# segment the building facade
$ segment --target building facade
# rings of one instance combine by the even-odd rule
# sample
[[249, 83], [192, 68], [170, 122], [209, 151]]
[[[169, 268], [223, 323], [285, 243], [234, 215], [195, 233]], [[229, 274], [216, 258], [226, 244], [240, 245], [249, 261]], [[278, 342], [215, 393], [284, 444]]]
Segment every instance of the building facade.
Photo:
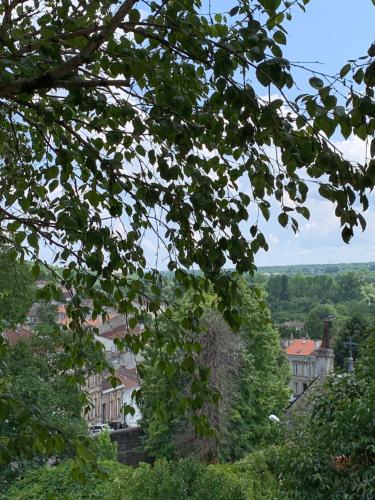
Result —
[[295, 396], [301, 395], [317, 377], [324, 377], [334, 370], [334, 352], [330, 345], [329, 328], [328, 322], [324, 322], [324, 327], [323, 340], [312, 340], [307, 338], [297, 339], [290, 339], [284, 347], [285, 352], [291, 369], [291, 375], [290, 386]]
[[[86, 384], [84, 388], [89, 400], [89, 404], [88, 411], [85, 411], [84, 416], [90, 426], [98, 424], [118, 424], [122, 426], [131, 427], [137, 426], [138, 422], [141, 418], [141, 413], [132, 397], [133, 391], [140, 388], [140, 384], [136, 368], [130, 369], [124, 366], [122, 366], [115, 370], [115, 375], [119, 382], [117, 386], [113, 387], [109, 375], [96, 374], [87, 377]], [[134, 415], [125, 415], [123, 411], [124, 405], [131, 405], [134, 410]]]
[[103, 378], [101, 374], [94, 374], [87, 377], [86, 382], [84, 389], [88, 397], [90, 404], [87, 412], [84, 413], [84, 417], [90, 425], [94, 425], [102, 423], [102, 411], [101, 407], [102, 403], [102, 386]]

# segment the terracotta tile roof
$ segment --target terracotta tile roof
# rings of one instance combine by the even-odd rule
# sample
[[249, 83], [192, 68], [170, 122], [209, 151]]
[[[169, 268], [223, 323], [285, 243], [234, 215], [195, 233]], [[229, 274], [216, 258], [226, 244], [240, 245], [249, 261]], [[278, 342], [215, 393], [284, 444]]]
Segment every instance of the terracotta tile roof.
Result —
[[22, 327], [18, 327], [13, 330], [8, 330], [3, 333], [4, 338], [6, 339], [8, 343], [12, 346], [16, 344], [21, 341], [27, 341], [31, 339], [32, 333], [28, 328]]
[[295, 355], [308, 356], [312, 354], [315, 350], [315, 341], [313, 340], [300, 339], [296, 339], [286, 348], [285, 352], [289, 355]]
[[[66, 311], [66, 307], [64, 304], [60, 304], [57, 308], [57, 312], [60, 316], [60, 317], [57, 321], [59, 324], [64, 325], [69, 325], [70, 321], [70, 319], [67, 315]], [[89, 318], [85, 320], [84, 325], [94, 327], [98, 327], [103, 324], [102, 319], [99, 315], [97, 318], [93, 320], [94, 319]], [[110, 312], [108, 316], [108, 322], [116, 316], [116, 313], [112, 313]]]
[[120, 379], [126, 390], [134, 389], [140, 385], [138, 380], [132, 380], [128, 378], [122, 377], [120, 375]]
[[142, 330], [138, 327], [134, 329], [130, 329], [125, 325], [120, 325], [115, 328], [105, 332], [101, 333], [101, 337], [103, 337], [110, 340], [113, 340], [117, 338], [123, 338], [127, 335], [138, 335], [141, 331]]
[[[122, 366], [114, 372], [117, 378], [118, 378], [122, 386], [127, 390], [134, 389], [140, 385], [139, 379], [137, 373], [136, 368], [130, 369], [126, 369], [128, 368]], [[113, 388], [109, 378], [107, 378], [102, 381], [101, 387], [102, 385], [102, 390], [107, 390]]]
[[125, 366], [121, 366], [117, 371], [116, 369], [116, 375], [124, 377], [130, 380], [132, 380], [138, 383], [139, 383], [139, 379], [138, 375], [137, 370], [135, 367], [130, 369], [131, 368], [126, 368]]

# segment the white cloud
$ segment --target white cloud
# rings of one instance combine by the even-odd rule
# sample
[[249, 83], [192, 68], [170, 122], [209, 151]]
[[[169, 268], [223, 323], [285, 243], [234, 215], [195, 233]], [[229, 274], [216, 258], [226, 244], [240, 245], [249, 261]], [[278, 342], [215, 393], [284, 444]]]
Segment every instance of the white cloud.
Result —
[[356, 136], [351, 136], [348, 140], [334, 141], [334, 145], [342, 152], [345, 158], [352, 162], [365, 163], [366, 157], [366, 141], [362, 140]]
[[270, 244], [273, 245], [278, 245], [280, 240], [278, 239], [280, 238], [272, 234], [270, 234], [268, 239], [269, 239]]

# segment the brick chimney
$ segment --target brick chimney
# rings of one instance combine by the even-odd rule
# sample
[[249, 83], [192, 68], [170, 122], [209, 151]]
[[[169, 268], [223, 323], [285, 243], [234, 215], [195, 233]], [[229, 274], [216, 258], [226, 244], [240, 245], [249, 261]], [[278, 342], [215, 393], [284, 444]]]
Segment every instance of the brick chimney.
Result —
[[330, 324], [331, 324], [329, 319], [325, 319], [323, 325], [323, 334], [322, 343], [320, 347], [322, 349], [329, 349], [331, 348], [330, 335]]

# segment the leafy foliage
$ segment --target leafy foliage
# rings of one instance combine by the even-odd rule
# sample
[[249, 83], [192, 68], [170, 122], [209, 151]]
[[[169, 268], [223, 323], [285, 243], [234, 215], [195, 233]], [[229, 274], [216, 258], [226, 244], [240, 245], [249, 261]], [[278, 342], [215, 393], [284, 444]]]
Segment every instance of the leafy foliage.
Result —
[[374, 473], [374, 449], [375, 431], [373, 415], [374, 411], [374, 362], [375, 348], [374, 335], [372, 335], [362, 352], [361, 361], [357, 363], [355, 374], [333, 375], [316, 394], [312, 401], [311, 412], [306, 413], [299, 422], [293, 421], [293, 433], [289, 435], [286, 444], [273, 456], [273, 467], [276, 474], [281, 476], [283, 484], [290, 498], [372, 498], [375, 492]]
[[244, 288], [242, 292], [244, 296], [242, 305], [244, 320], [240, 333], [242, 341], [241, 348], [241, 355], [242, 361], [233, 385], [233, 395], [231, 407], [228, 413], [229, 417], [222, 442], [222, 457], [233, 460], [237, 460], [253, 450], [274, 442], [278, 440], [278, 427], [268, 419], [271, 414], [282, 415], [288, 401], [289, 391], [287, 384], [290, 376], [289, 367], [281, 350], [279, 336], [270, 324], [270, 317], [268, 307], [263, 300], [254, 300], [249, 290]]
[[[239, 341], [220, 316], [214, 309], [206, 308], [202, 313], [200, 324], [202, 331], [200, 335], [189, 332], [182, 337], [173, 328], [173, 324], [168, 321], [162, 321], [157, 324], [160, 339], [167, 337], [176, 339], [174, 353], [161, 352], [157, 344], [150, 345], [141, 368], [143, 382], [141, 404], [143, 419], [142, 425], [146, 432], [146, 448], [155, 457], [171, 457], [192, 455], [208, 461], [218, 458], [218, 437], [216, 433], [221, 429], [229, 408], [233, 383], [231, 378], [238, 368], [235, 361], [239, 348]], [[173, 318], [183, 313], [190, 300], [187, 296], [176, 309]], [[196, 435], [190, 421], [192, 417], [201, 427], [202, 435]], [[179, 347], [182, 341], [191, 345], [191, 352], [187, 354]], [[174, 391], [172, 399], [168, 399], [167, 395], [172, 386]], [[190, 365], [189, 375], [184, 373], [184, 365]], [[206, 390], [205, 394], [200, 388], [203, 383]], [[160, 366], [160, 362], [170, 363], [166, 366]], [[208, 302], [212, 302], [212, 297], [208, 297]], [[191, 405], [186, 401], [191, 399]]]
[[7, 498], [17, 500], [25, 499], [36, 500], [46, 500], [49, 498], [60, 499], [73, 498], [78, 500], [95, 499], [111, 499], [118, 500], [123, 499], [123, 492], [127, 482], [131, 474], [131, 470], [114, 461], [104, 461], [101, 465], [102, 471], [106, 474], [105, 478], [100, 478], [89, 470], [86, 471], [86, 482], [82, 483], [72, 476], [72, 471], [74, 466], [73, 461], [69, 460], [55, 467], [44, 467], [28, 473], [25, 478], [18, 481], [7, 491]]
[[[237, 273], [220, 272], [231, 261], [238, 273], [254, 270], [254, 256], [259, 249], [269, 247], [259, 224], [270, 217], [270, 197], [280, 203], [279, 223], [296, 231], [299, 217], [310, 217], [306, 205], [310, 179], [319, 185], [319, 194], [333, 203], [342, 225], [342, 240], [349, 242], [357, 226], [364, 229], [367, 223], [359, 210], [368, 208], [367, 192], [374, 187], [374, 52], [372, 44], [363, 59], [350, 61], [335, 76], [309, 74], [310, 89], [293, 101], [293, 64], [282, 56], [287, 37], [286, 27], [297, 7], [304, 10], [309, 1], [293, 2], [279, 0], [235, 1], [228, 14], [203, 15], [200, 0], [185, 0], [178, 2], [127, 0], [98, 0], [77, 3], [60, 0], [43, 0], [39, 2], [3, 2], [0, 7], [1, 44], [0, 53], [0, 167], [1, 240], [15, 246], [15, 256], [31, 258], [33, 275], [38, 276], [44, 264], [39, 249], [49, 247], [55, 263], [62, 267], [61, 273], [54, 272], [74, 297], [67, 309], [73, 336], [65, 369], [85, 366], [86, 354], [94, 344], [93, 332], [85, 327], [86, 311], [82, 303], [85, 298], [93, 299], [93, 316], [106, 315], [109, 305], [130, 316], [135, 327], [140, 318], [133, 301], [152, 289], [151, 313], [160, 307], [160, 273], [146, 259], [142, 240], [155, 233], [159, 246], [165, 249], [166, 264], [181, 288], [194, 290], [194, 307], [182, 316], [179, 328], [196, 330], [205, 293], [211, 288], [218, 299], [218, 309], [232, 328], [239, 329]], [[352, 134], [371, 141], [370, 160], [363, 165], [350, 163], [328, 139], [338, 129], [345, 138]], [[125, 342], [136, 354], [156, 332], [148, 327], [140, 337], [128, 337]], [[38, 292], [38, 299], [60, 298], [59, 285], [53, 283]], [[256, 92], [262, 87], [280, 97], [275, 100], [261, 98]], [[239, 180], [246, 182], [247, 189], [239, 189]], [[187, 362], [183, 368], [188, 375], [192, 366]], [[349, 95], [343, 102], [335, 95]], [[200, 268], [201, 274], [189, 272]]]
[[115, 462], [105, 461], [101, 464], [102, 469], [107, 475], [106, 479], [99, 479], [94, 475], [89, 475], [87, 482], [83, 484], [73, 480], [71, 474], [71, 463], [68, 461], [56, 467], [50, 468], [43, 468], [31, 473], [12, 487], [8, 493], [7, 498], [17, 500], [26, 499], [35, 500], [51, 498], [61, 499], [65, 498], [118, 500], [122, 499], [133, 500], [141, 498], [147, 500], [201, 499], [201, 498], [225, 500], [239, 500], [247, 498], [244, 489], [239, 478], [229, 470], [223, 469], [217, 466], [208, 467], [191, 460], [185, 460], [177, 462], [157, 461], [153, 467], [143, 463], [139, 468], [135, 469], [121, 465]]
[[152, 469], [149, 465], [145, 465], [136, 470], [134, 474], [134, 483], [130, 485], [130, 498], [143, 498], [147, 500], [161, 499], [172, 500], [176, 498], [197, 500], [202, 498], [228, 500], [246, 499], [246, 494], [239, 479], [235, 475], [219, 466], [205, 466], [191, 459], [185, 459], [177, 462], [171, 461], [159, 460]]
[[34, 279], [27, 264], [18, 262], [14, 260], [14, 254], [8, 246], [0, 246], [0, 319], [4, 322], [6, 326], [11, 327], [25, 320], [26, 315], [33, 302], [35, 295]]
[[112, 441], [108, 432], [107, 431], [99, 433], [95, 440], [95, 453], [98, 460], [104, 460], [117, 461], [117, 443]]
[[[282, 336], [287, 337], [292, 333], [299, 335], [305, 334], [315, 339], [321, 338], [323, 327], [323, 319], [332, 313], [335, 318], [333, 322], [332, 334], [336, 343], [341, 339], [340, 351], [345, 346], [341, 343], [348, 341], [343, 336], [348, 336], [347, 326], [350, 322], [360, 318], [364, 323], [371, 322], [375, 311], [373, 297], [375, 274], [371, 271], [360, 271], [356, 272], [344, 272], [337, 274], [320, 274], [313, 276], [300, 273], [284, 277], [288, 293], [288, 300], [282, 300], [280, 287], [281, 275], [277, 274], [269, 277], [260, 274], [248, 280], [267, 290], [267, 298], [271, 311], [273, 322], [278, 324]], [[283, 326], [283, 322], [295, 321], [305, 323], [304, 332], [296, 330], [291, 326]]]
[[53, 332], [45, 327], [35, 333], [31, 340], [18, 343], [7, 351], [2, 364], [0, 401], [4, 400], [9, 404], [2, 405], [0, 425], [1, 488], [5, 488], [16, 478], [21, 476], [27, 470], [43, 463], [52, 455], [64, 456], [75, 454], [75, 443], [87, 434], [87, 426], [81, 418], [82, 404], [80, 392], [76, 384], [60, 371], [60, 358], [64, 356], [61, 352], [56, 352], [56, 345], [53, 341]]
[[335, 318], [335, 327], [337, 327], [336, 316], [336, 310], [334, 306], [330, 304], [319, 304], [311, 309], [307, 317], [304, 330], [307, 335], [311, 338], [315, 339], [322, 338], [323, 334], [323, 322], [329, 315], [333, 315]]

